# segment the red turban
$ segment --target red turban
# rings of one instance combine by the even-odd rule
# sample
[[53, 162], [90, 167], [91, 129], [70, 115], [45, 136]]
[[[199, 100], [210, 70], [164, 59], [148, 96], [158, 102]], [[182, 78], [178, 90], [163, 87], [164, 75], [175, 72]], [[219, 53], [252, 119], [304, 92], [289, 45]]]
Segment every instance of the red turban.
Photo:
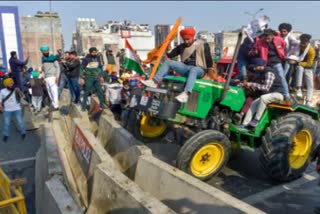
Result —
[[180, 35], [182, 38], [191, 39], [189, 38], [194, 38], [195, 34], [196, 33], [194, 28], [186, 28], [180, 31]]

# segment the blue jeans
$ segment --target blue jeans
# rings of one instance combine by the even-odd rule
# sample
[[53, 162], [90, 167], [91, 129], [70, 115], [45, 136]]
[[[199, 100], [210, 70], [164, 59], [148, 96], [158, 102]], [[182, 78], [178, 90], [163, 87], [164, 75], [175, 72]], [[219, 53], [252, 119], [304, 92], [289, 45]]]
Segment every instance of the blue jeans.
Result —
[[66, 78], [65, 74], [61, 74], [60, 77], [58, 92], [58, 94], [59, 98], [60, 98], [62, 91], [67, 84], [68, 83], [67, 76]]
[[14, 115], [18, 124], [19, 129], [21, 134], [25, 134], [25, 129], [22, 117], [22, 111], [20, 110], [16, 110], [18, 111], [4, 111], [4, 123], [3, 132], [3, 136], [9, 136], [10, 124], [12, 115]]
[[282, 87], [283, 85], [284, 95], [285, 99], [289, 99], [290, 97], [288, 85], [287, 81], [284, 74], [284, 70], [282, 64], [280, 63], [276, 63], [278, 64], [275, 64], [272, 68], [276, 70], [278, 74], [281, 79]]
[[69, 77], [67, 78], [70, 92], [71, 96], [71, 100], [75, 102], [75, 103], [79, 103], [80, 101], [80, 90], [79, 81], [79, 77]]
[[23, 86], [22, 73], [20, 72], [13, 72], [12, 74], [12, 78], [14, 82], [14, 87], [18, 87], [22, 92], [23, 90]]
[[246, 68], [247, 63], [248, 65], [247, 61], [243, 60], [238, 60], [238, 65], [240, 72], [235, 79], [239, 79], [241, 81], [245, 80], [243, 79], [246, 78], [247, 75]]
[[154, 80], [158, 82], [168, 73], [169, 69], [171, 69], [180, 74], [188, 78], [187, 81], [184, 91], [191, 92], [192, 92], [193, 87], [197, 78], [198, 77], [202, 77], [204, 74], [204, 70], [200, 67], [195, 66], [187, 65], [183, 63], [171, 60], [166, 60], [162, 65], [158, 71], [154, 78]]

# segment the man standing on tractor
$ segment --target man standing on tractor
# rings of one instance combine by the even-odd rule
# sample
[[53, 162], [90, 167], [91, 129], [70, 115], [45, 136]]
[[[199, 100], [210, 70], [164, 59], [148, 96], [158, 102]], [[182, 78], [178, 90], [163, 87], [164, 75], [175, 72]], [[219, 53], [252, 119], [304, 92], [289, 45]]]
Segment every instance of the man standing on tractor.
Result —
[[[257, 77], [257, 82], [248, 82], [244, 83], [246, 87], [250, 88], [256, 92], [261, 94], [261, 97], [257, 99], [252, 102], [249, 110], [248, 111], [240, 128], [245, 128], [250, 127], [254, 128], [258, 125], [261, 118], [268, 104], [275, 103], [283, 101], [284, 97], [283, 93], [284, 89], [282, 83], [282, 81], [278, 74], [279, 73], [275, 71], [270, 67], [264, 66], [262, 62], [257, 62], [254, 67], [249, 67], [249, 71], [256, 73]], [[263, 61], [261, 58], [255, 61]], [[256, 117], [252, 120], [254, 113]]]
[[166, 60], [162, 65], [155, 76], [153, 80], [142, 81], [143, 84], [150, 87], [157, 87], [157, 85], [161, 80], [168, 72], [171, 69], [180, 74], [189, 78], [188, 79], [184, 91], [175, 98], [181, 103], [185, 103], [188, 101], [188, 97], [191, 93], [194, 85], [197, 78], [203, 77], [207, 71], [210, 73], [212, 72], [212, 68], [213, 62], [211, 54], [209, 45], [200, 40], [195, 40], [195, 32], [194, 28], [186, 28], [182, 30], [181, 29], [180, 34], [184, 41], [184, 43], [180, 44], [170, 52], [166, 54], [169, 58], [173, 58], [179, 55], [181, 56], [181, 62], [170, 60]]
[[297, 94], [296, 94], [298, 98], [302, 98], [302, 89], [301, 91], [302, 86], [303, 76], [305, 79], [307, 88], [306, 101], [306, 105], [310, 105], [311, 99], [312, 98], [314, 81], [313, 80], [313, 67], [315, 56], [316, 54], [314, 48], [310, 45], [311, 35], [307, 34], [302, 34], [300, 37], [300, 53], [301, 55], [299, 57], [301, 60], [296, 68], [296, 80]]
[[[281, 23], [278, 28], [279, 32], [279, 34], [284, 40], [286, 44], [286, 48], [285, 50], [286, 56], [290, 56], [291, 55], [298, 50], [299, 44], [300, 43], [292, 33], [291, 31], [292, 29], [292, 25], [288, 23]], [[290, 68], [290, 61], [286, 61], [284, 67], [284, 75], [286, 76]]]
[[285, 52], [286, 44], [282, 37], [276, 35], [276, 32], [271, 29], [265, 29], [264, 31], [261, 39], [257, 40], [255, 44], [254, 43], [254, 48], [251, 52], [252, 55], [259, 55], [259, 57], [265, 61], [267, 66], [270, 67], [277, 72], [277, 74], [281, 80], [284, 92], [284, 100], [283, 104], [287, 105], [291, 105], [291, 101], [287, 81], [284, 74], [284, 70], [282, 64], [283, 59], [284, 60], [285, 56]]

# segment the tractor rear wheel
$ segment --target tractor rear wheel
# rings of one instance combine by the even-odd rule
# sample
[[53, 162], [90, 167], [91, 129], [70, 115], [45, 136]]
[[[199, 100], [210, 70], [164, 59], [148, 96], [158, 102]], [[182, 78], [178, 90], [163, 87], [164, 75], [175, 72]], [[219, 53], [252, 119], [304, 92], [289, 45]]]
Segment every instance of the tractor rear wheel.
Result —
[[166, 134], [168, 129], [167, 125], [163, 120], [153, 117], [147, 115], [143, 116], [140, 116], [136, 115], [135, 120], [133, 124], [133, 135], [139, 140], [145, 143], [148, 143], [160, 141], [165, 135]]
[[262, 140], [262, 144], [260, 148], [260, 161], [264, 170], [272, 179], [280, 181], [290, 181], [301, 177], [303, 173], [306, 169], [309, 163], [309, 156], [315, 147], [317, 134], [319, 130], [318, 124], [308, 115], [301, 113], [289, 113], [289, 114], [271, 122], [271, 126], [266, 129], [266, 133]]
[[219, 173], [226, 164], [228, 162], [231, 150], [231, 144], [228, 138], [222, 133], [218, 131], [212, 130], [206, 130], [196, 134], [186, 141], [180, 150], [177, 159], [177, 167], [182, 170], [191, 175], [199, 179], [204, 181], [209, 179], [213, 176]]

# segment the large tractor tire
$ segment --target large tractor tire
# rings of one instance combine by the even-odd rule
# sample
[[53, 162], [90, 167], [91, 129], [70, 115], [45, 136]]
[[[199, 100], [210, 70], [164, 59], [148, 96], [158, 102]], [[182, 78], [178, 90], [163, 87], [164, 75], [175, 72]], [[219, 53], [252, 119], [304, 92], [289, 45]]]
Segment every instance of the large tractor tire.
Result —
[[133, 124], [133, 135], [139, 140], [145, 143], [159, 142], [166, 134], [168, 129], [167, 125], [163, 120], [153, 117], [147, 115], [145, 116], [140, 116], [136, 115], [135, 120]]
[[319, 129], [318, 124], [308, 115], [301, 113], [290, 113], [271, 122], [271, 126], [266, 129], [266, 133], [262, 139], [262, 144], [260, 148], [260, 161], [265, 172], [273, 179], [281, 182], [294, 180], [302, 176], [308, 165], [310, 153], [314, 150], [316, 144], [316, 140]]
[[201, 180], [205, 181], [209, 179], [213, 176], [219, 173], [226, 164], [228, 162], [231, 150], [231, 144], [228, 138], [222, 133], [218, 131], [212, 130], [205, 130], [194, 135], [184, 143], [178, 154], [177, 161], [177, 167], [182, 170], [191, 175]]

